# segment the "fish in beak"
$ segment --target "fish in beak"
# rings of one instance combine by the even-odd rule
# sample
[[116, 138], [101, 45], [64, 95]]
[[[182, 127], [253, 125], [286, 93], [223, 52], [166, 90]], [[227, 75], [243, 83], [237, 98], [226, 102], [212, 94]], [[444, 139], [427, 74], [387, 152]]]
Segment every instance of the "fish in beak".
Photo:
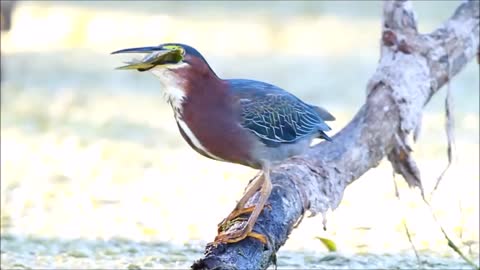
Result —
[[145, 71], [157, 66], [171, 64], [177, 64], [181, 62], [184, 58], [185, 52], [182, 47], [177, 46], [173, 46], [165, 45], [166, 46], [161, 46], [141, 47], [124, 49], [112, 52], [111, 54], [130, 53], [141, 53], [146, 54], [143, 59], [139, 60], [137, 59], [127, 62], [124, 63], [128, 64], [123, 66], [115, 68], [121, 70], [127, 70], [136, 69], [139, 71]]

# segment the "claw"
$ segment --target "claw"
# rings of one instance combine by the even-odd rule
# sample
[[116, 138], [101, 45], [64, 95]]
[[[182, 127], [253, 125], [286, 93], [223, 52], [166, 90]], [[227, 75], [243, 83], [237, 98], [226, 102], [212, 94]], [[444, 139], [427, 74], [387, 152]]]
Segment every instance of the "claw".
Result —
[[246, 238], [246, 237], [250, 237], [254, 238], [258, 240], [263, 244], [267, 244], [267, 238], [265, 235], [258, 233], [252, 231], [252, 232], [245, 233], [245, 231], [243, 230], [239, 232], [241, 233], [223, 233], [223, 232], [216, 236], [214, 242], [218, 244], [219, 243], [235, 243], [240, 241]]
[[262, 241], [262, 244], [266, 245], [267, 243], [267, 237], [265, 235], [258, 233], [251, 231], [253, 232], [248, 233], [247, 236], [250, 237], [254, 238], [260, 241], [261, 243]]
[[[217, 225], [218, 229], [218, 232], [227, 230], [225, 228], [225, 227], [229, 227], [228, 225], [232, 222], [236, 220], [239, 216], [246, 214], [249, 214], [253, 212], [255, 208], [255, 206], [252, 206], [238, 210], [235, 210], [230, 213], [228, 217], [223, 220]], [[266, 205], [265, 203], [264, 209], [267, 208], [270, 210], [272, 210], [271, 204], [267, 203]]]
[[[251, 237], [256, 239], [263, 243], [263, 244], [267, 244], [267, 237], [262, 234], [254, 232], [248, 229], [248, 223], [244, 227], [240, 229], [235, 230], [235, 228], [233, 232], [225, 232], [228, 230], [236, 223], [244, 221], [248, 221], [248, 219], [244, 217], [240, 217], [241, 215], [250, 213], [256, 208], [253, 206], [242, 209], [233, 211], [230, 215], [219, 224], [218, 229], [218, 234], [215, 238], [214, 243], [218, 244], [221, 243], [233, 243], [241, 241], [247, 237]], [[265, 207], [271, 208], [271, 204], [266, 204]]]
[[222, 221], [222, 223], [218, 225], [217, 232], [219, 234], [226, 231], [231, 227], [237, 222], [245, 221], [249, 220], [247, 218], [237, 217], [232, 220], [228, 221], [226, 220]]
[[228, 217], [226, 217], [223, 221], [218, 224], [218, 228], [224, 227], [224, 226], [238, 217], [244, 214], [248, 214], [252, 213], [255, 208], [255, 206], [250, 206], [252, 207], [242, 208], [244, 209], [235, 210], [230, 213]]

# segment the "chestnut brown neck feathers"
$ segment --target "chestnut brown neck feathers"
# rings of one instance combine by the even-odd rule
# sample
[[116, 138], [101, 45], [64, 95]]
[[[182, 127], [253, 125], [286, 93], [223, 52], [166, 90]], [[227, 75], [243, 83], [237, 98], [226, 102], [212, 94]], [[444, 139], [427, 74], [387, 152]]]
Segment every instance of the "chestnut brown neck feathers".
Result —
[[[177, 68], [160, 71], [156, 74], [161, 80], [166, 92], [168, 101], [172, 106], [177, 124], [182, 135], [192, 148], [201, 154], [213, 159], [244, 164], [248, 165], [249, 156], [246, 150], [251, 143], [244, 134], [245, 130], [239, 126], [240, 109], [230, 92], [227, 83], [216, 75], [205, 62], [198, 58], [192, 57]], [[201, 64], [195, 61], [202, 61]]]

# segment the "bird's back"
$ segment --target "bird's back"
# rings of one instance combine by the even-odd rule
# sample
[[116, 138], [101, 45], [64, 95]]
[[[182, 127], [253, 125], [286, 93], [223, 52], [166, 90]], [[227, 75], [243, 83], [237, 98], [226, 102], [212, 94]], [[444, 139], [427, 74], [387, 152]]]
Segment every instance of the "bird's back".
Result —
[[230, 93], [239, 101], [241, 109], [241, 119], [243, 127], [259, 137], [262, 143], [269, 147], [277, 147], [283, 144], [294, 144], [305, 138], [320, 137], [329, 140], [331, 139], [324, 133], [332, 129], [324, 122], [336, 119], [329, 112], [322, 108], [310, 105], [304, 102], [292, 94], [280, 88], [270, 84], [258, 81], [239, 79], [228, 80]]

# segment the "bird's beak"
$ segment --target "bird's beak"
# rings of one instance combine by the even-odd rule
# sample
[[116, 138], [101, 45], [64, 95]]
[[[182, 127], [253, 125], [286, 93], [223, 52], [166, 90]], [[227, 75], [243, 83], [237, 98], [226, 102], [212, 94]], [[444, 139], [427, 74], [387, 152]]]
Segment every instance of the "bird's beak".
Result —
[[154, 47], [144, 47], [132, 48], [124, 49], [112, 52], [111, 54], [128, 53], [148, 53], [142, 60], [134, 59], [132, 61], [126, 62], [127, 65], [115, 68], [121, 70], [127, 70], [136, 69], [140, 71], [144, 71], [159, 65], [171, 64], [175, 64], [183, 60], [183, 52], [180, 48], [176, 47], [169, 48], [165, 46], [161, 47], [158, 46]]

